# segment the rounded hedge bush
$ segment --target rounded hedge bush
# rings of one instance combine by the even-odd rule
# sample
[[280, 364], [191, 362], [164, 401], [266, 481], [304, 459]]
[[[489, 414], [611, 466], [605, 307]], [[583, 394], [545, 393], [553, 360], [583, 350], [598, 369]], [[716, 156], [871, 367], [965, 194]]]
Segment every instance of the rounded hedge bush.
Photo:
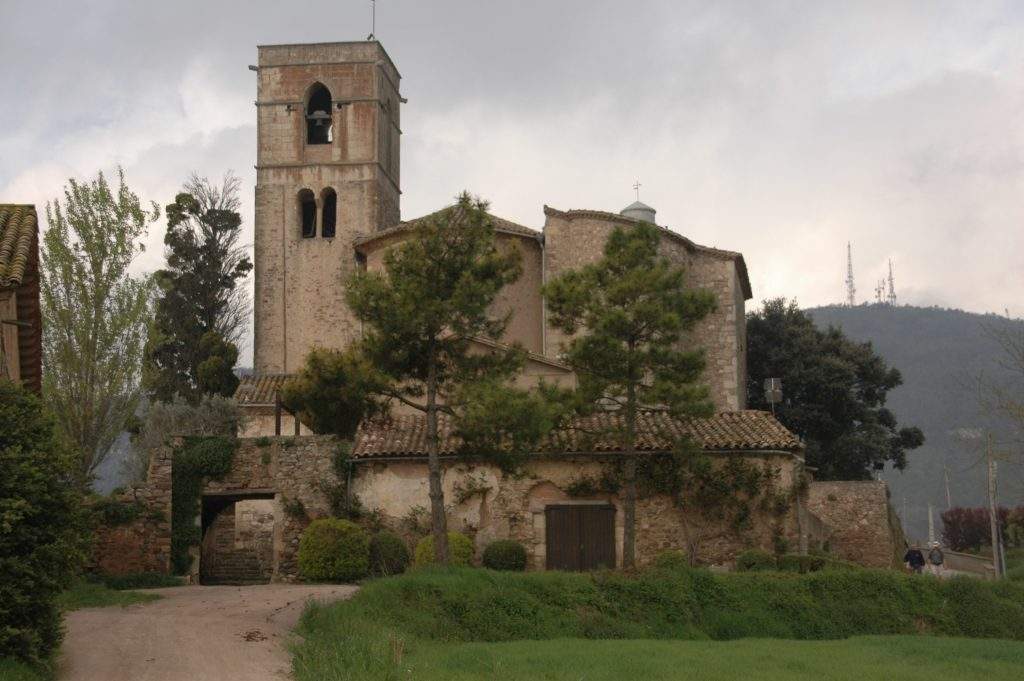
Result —
[[[447, 534], [449, 553], [449, 564], [453, 566], [468, 566], [472, 564], [474, 553], [474, 547], [472, 541], [463, 534], [450, 530]], [[434, 551], [433, 535], [428, 535], [418, 542], [414, 552], [414, 566], [421, 567], [436, 563]]]
[[376, 534], [370, 539], [369, 550], [370, 569], [373, 574], [384, 576], [401, 574], [406, 570], [410, 562], [410, 554], [403, 540], [394, 534], [384, 531]]
[[513, 540], [498, 540], [489, 544], [485, 549], [482, 556], [482, 566], [495, 570], [514, 571], [525, 571], [527, 562], [527, 553], [523, 545]]
[[777, 566], [775, 557], [767, 552], [759, 549], [750, 549], [739, 554], [736, 559], [736, 567], [737, 571], [756, 571], [775, 570]]
[[335, 518], [316, 519], [306, 528], [301, 537], [298, 554], [298, 563], [300, 574], [306, 579], [316, 581], [343, 582], [356, 580], [366, 576], [369, 571], [369, 537], [364, 529], [349, 521]]

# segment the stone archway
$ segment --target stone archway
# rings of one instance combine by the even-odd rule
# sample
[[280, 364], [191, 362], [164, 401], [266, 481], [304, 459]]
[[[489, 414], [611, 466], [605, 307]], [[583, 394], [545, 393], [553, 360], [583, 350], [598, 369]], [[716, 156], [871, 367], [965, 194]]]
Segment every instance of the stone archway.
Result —
[[275, 506], [272, 493], [252, 494], [209, 494], [202, 497], [202, 540], [200, 548], [199, 579], [201, 584], [252, 584], [269, 583], [273, 575], [275, 515]]

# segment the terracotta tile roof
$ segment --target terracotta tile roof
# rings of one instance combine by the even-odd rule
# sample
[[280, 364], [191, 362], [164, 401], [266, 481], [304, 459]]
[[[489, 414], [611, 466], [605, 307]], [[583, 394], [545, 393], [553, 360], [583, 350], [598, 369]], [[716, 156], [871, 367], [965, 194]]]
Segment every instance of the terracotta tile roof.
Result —
[[[461, 211], [453, 206], [448, 206], [432, 213], [410, 220], [402, 222], [397, 225], [370, 235], [358, 238], [353, 242], [356, 247], [363, 246], [372, 242], [412, 229], [421, 224], [439, 218], [447, 211], [456, 210], [455, 221], [461, 219]], [[495, 230], [500, 233], [513, 234], [538, 239], [542, 239], [542, 233], [532, 229], [493, 215], [488, 213]]]
[[275, 405], [275, 394], [292, 375], [288, 374], [266, 374], [262, 375], [242, 376], [233, 398], [240, 405]]
[[[767, 450], [798, 451], [802, 449], [800, 441], [767, 412], [748, 410], [720, 413], [708, 418], [675, 419], [662, 412], [646, 412], [640, 417], [638, 450], [651, 452], [671, 450], [673, 440], [689, 435], [702, 449], [709, 451], [760, 451]], [[421, 415], [397, 415], [387, 419], [364, 423], [358, 432], [353, 454], [354, 458], [417, 457], [426, 456], [426, 437], [425, 418]], [[538, 454], [609, 453], [619, 451], [618, 444], [605, 433], [621, 418], [615, 411], [601, 413], [577, 419], [568, 426], [552, 433], [538, 448]], [[458, 453], [460, 443], [452, 433], [448, 419], [442, 416], [439, 421], [441, 434], [440, 453], [449, 456]]]
[[38, 229], [36, 212], [33, 205], [0, 204], [0, 286], [21, 285], [29, 263], [33, 257]]
[[[752, 299], [752, 291], [745, 261], [741, 253], [704, 246], [696, 243], [681, 234], [665, 227], [659, 226], [665, 235], [681, 243], [691, 251], [700, 252], [717, 258], [735, 261], [745, 299]], [[594, 218], [618, 223], [639, 224], [640, 220], [615, 213], [603, 211], [580, 209], [575, 209], [564, 211], [545, 205], [544, 209], [545, 215], [565, 218], [571, 220], [576, 217], [587, 218]]]

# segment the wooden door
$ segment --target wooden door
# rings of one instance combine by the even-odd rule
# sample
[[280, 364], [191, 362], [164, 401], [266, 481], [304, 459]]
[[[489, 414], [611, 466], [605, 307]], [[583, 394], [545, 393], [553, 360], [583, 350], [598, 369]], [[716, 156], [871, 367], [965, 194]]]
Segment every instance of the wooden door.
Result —
[[615, 518], [615, 507], [608, 505], [554, 505], [546, 507], [546, 564], [548, 569], [574, 571], [590, 570], [602, 568], [614, 568], [616, 559], [614, 526]]

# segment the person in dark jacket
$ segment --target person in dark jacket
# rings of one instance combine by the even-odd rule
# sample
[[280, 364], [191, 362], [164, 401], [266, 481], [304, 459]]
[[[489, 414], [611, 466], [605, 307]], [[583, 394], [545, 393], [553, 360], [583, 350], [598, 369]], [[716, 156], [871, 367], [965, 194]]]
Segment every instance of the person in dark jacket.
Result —
[[916, 574], [921, 574], [925, 565], [925, 559], [918, 545], [916, 543], [910, 548], [909, 548], [904, 557], [904, 560], [908, 567], [910, 569]]

